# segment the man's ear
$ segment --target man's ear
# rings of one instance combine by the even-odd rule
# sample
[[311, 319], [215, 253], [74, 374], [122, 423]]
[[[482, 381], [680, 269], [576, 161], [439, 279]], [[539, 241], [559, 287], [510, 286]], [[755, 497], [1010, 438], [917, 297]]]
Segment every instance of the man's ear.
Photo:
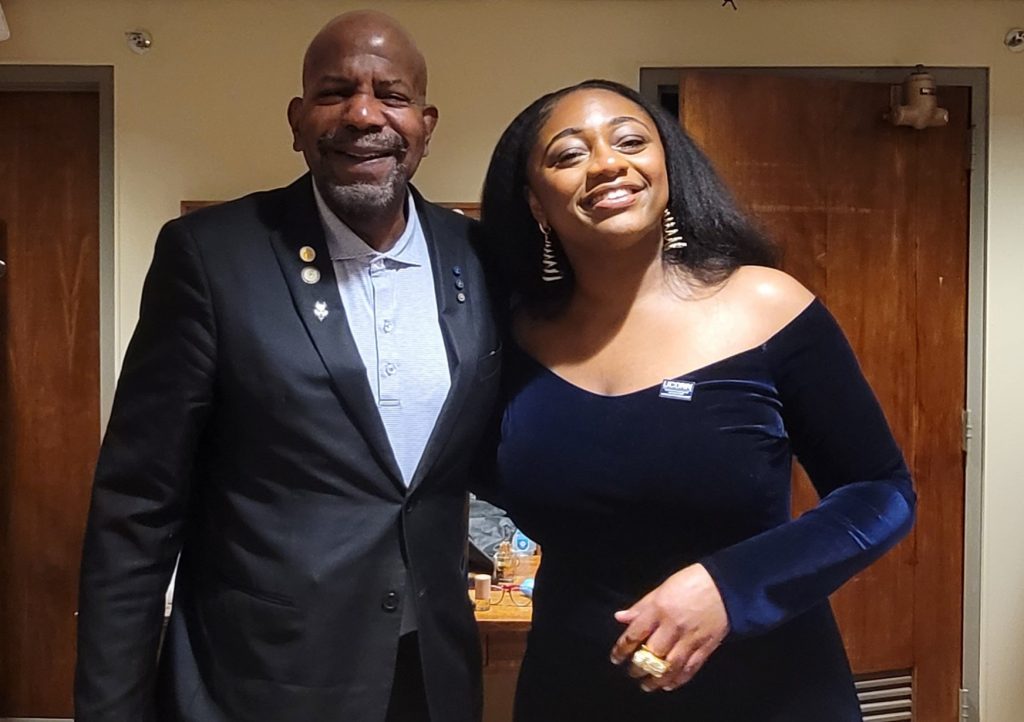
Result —
[[299, 123], [301, 114], [302, 98], [298, 97], [293, 97], [289, 103], [287, 109], [287, 119], [293, 135], [293, 150], [299, 152], [302, 150], [299, 143]]
[[439, 115], [437, 108], [432, 105], [426, 105], [423, 109], [423, 118], [426, 131], [425, 136], [423, 157], [428, 157], [430, 148], [430, 142], [438, 121]]
[[549, 227], [549, 224], [547, 223], [546, 216], [540, 203], [533, 191], [528, 186], [525, 190], [529, 207], [532, 215], [539, 225], [543, 227]]

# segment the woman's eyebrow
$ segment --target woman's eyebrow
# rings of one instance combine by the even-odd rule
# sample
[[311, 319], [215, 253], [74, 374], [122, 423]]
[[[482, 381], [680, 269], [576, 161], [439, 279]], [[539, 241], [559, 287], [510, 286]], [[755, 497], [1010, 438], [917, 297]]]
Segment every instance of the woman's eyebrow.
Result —
[[[623, 116], [617, 116], [607, 121], [606, 125], [610, 127], [615, 127], [626, 123], [633, 122], [639, 123], [649, 130], [648, 125], [638, 117], [625, 115]], [[565, 137], [582, 133], [584, 129], [580, 127], [569, 127], [561, 131], [554, 136], [545, 147], [545, 153], [549, 150], [552, 144]]]

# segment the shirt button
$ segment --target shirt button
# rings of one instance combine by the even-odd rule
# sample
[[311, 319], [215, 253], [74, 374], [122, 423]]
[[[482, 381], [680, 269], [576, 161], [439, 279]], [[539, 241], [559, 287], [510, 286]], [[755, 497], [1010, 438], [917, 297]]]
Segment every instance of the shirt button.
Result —
[[381, 605], [383, 610], [390, 613], [397, 611], [399, 604], [399, 594], [393, 590], [386, 593], [383, 598]]
[[393, 376], [397, 371], [397, 366], [393, 363], [389, 363], [384, 364], [384, 371], [387, 376]]
[[394, 327], [393, 321], [389, 320], [385, 320], [383, 324], [383, 331], [386, 333], [391, 333]]

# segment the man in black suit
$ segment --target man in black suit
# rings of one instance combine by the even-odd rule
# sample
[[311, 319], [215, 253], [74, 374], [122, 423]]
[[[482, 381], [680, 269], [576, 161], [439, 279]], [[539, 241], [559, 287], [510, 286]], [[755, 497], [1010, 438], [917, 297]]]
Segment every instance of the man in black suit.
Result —
[[[362, 10], [333, 19], [312, 41], [303, 66], [303, 94], [287, 108], [296, 151], [302, 151], [311, 172], [285, 188], [258, 193], [172, 221], [162, 229], [144, 289], [139, 323], [126, 355], [96, 477], [82, 561], [76, 699], [77, 722], [149, 722], [155, 720], [218, 722], [474, 722], [480, 715], [479, 646], [465, 585], [466, 495], [472, 460], [496, 399], [501, 350], [479, 262], [468, 241], [471, 221], [428, 203], [408, 183], [428, 145], [438, 112], [425, 102], [426, 66], [409, 35], [388, 16]], [[173, 610], [159, 655], [163, 594], [180, 552]]]

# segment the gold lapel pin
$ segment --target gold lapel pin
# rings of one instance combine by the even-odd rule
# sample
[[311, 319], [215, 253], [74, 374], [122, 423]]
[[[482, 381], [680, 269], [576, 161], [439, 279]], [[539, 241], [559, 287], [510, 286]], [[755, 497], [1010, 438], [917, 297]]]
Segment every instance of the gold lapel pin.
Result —
[[320, 271], [315, 267], [311, 266], [307, 266], [302, 269], [301, 276], [302, 280], [307, 284], [317, 284], [321, 276]]
[[308, 246], [303, 246], [299, 251], [299, 256], [301, 260], [307, 263], [313, 262], [316, 258], [316, 251], [312, 247]]

